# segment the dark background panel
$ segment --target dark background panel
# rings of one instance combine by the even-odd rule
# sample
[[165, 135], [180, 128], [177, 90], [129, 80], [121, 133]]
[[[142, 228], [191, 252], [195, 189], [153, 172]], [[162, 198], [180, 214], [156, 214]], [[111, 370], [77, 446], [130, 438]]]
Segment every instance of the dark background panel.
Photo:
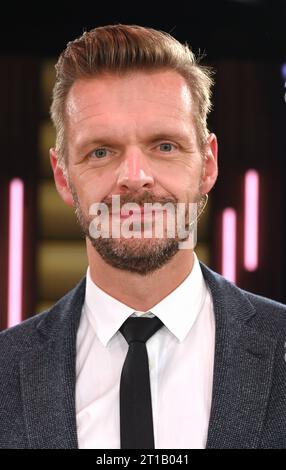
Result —
[[[50, 2], [44, 3], [21, 2], [2, 5], [0, 19], [0, 92], [1, 102], [0, 125], [1, 149], [0, 207], [3, 220], [0, 229], [1, 244], [0, 248], [1, 268], [0, 308], [2, 312], [6, 309], [5, 293], [7, 289], [7, 195], [8, 179], [15, 176], [23, 177], [29, 189], [25, 201], [26, 220], [25, 253], [24, 317], [29, 316], [34, 310], [37, 286], [36, 264], [38, 187], [39, 183], [39, 140], [40, 120], [44, 118], [40, 94], [41, 65], [47, 59], [55, 60], [67, 43], [95, 26], [120, 23], [144, 25], [169, 32], [181, 42], [188, 42], [196, 54], [204, 55], [202, 62], [215, 68], [214, 109], [210, 116], [208, 127], [217, 134], [219, 142], [219, 177], [211, 196], [207, 243], [211, 252], [210, 267], [220, 271], [219, 223], [221, 211], [229, 205], [238, 211], [238, 286], [286, 302], [285, 276], [286, 260], [285, 240], [286, 206], [285, 174], [286, 140], [285, 130], [286, 116], [285, 89], [280, 67], [286, 62], [286, 1], [239, 0], [211, 1], [202, 0], [169, 2]], [[258, 169], [261, 175], [260, 226], [260, 265], [258, 272], [246, 273], [242, 267], [243, 175], [251, 167]]]
[[181, 41], [189, 40], [196, 51], [207, 52], [208, 59], [226, 58], [261, 59], [267, 61], [284, 57], [286, 49], [285, 34], [286, 4], [284, 0], [216, 0], [210, 1], [203, 0], [189, 1], [166, 2], [160, 1], [128, 2], [51, 2], [34, 4], [30, 2], [7, 3], [2, 8], [0, 23], [0, 51], [10, 52], [26, 51], [40, 55], [58, 55], [66, 43], [81, 34], [85, 30], [101, 25], [118, 23], [139, 24], [165, 30], [173, 34]]

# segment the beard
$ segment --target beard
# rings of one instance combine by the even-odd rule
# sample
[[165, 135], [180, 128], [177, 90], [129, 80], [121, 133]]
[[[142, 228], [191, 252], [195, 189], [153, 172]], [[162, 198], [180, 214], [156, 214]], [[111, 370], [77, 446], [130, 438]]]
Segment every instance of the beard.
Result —
[[[123, 238], [101, 237], [93, 238], [90, 233], [90, 224], [93, 218], [85, 214], [80, 204], [78, 196], [74, 186], [70, 183], [70, 189], [72, 193], [77, 221], [84, 236], [88, 238], [94, 248], [106, 263], [115, 268], [138, 274], [145, 276], [152, 273], [167, 264], [178, 252], [180, 248], [179, 243], [188, 239], [192, 229], [186, 211], [185, 224], [185, 229], [188, 235], [180, 239], [176, 226], [175, 236], [171, 238], [169, 237], [157, 238], [153, 237], [149, 238]], [[176, 205], [179, 201], [174, 198], [156, 198], [146, 191], [137, 196], [125, 195], [120, 195], [120, 203], [121, 207], [126, 203], [135, 203], [142, 207], [146, 203], [159, 203], [163, 205], [169, 203]], [[108, 208], [110, 215], [112, 211], [112, 200], [105, 200], [101, 203], [105, 203]], [[202, 197], [199, 190], [194, 202], [200, 202]], [[139, 226], [143, 227], [140, 221]]]

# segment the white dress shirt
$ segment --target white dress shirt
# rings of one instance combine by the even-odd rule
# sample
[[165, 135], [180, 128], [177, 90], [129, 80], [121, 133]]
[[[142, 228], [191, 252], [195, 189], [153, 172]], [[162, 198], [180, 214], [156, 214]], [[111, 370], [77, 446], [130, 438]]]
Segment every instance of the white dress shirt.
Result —
[[[205, 449], [211, 408], [215, 337], [215, 324], [212, 299], [203, 277], [197, 257], [194, 254], [194, 264], [191, 272], [177, 288], [151, 309], [148, 315], [155, 315], [165, 324], [146, 343], [149, 360], [155, 446], [156, 449]], [[79, 449], [120, 449], [119, 385], [122, 368], [128, 349], [127, 342], [118, 330], [131, 314], [142, 315], [147, 312], [137, 312], [106, 293], [92, 282], [88, 267], [85, 300], [77, 336], [76, 381], [76, 414]]]

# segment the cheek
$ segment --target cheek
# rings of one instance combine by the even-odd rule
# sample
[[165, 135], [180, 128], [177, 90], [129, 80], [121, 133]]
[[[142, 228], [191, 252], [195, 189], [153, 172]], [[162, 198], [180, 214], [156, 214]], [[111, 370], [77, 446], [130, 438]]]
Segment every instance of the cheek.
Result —
[[104, 195], [104, 194], [93, 181], [93, 183], [89, 185], [84, 185], [84, 186], [81, 190], [82, 198], [83, 202], [87, 208], [88, 207], [94, 203], [99, 202], [103, 199]]
[[108, 183], [104, 177], [98, 175], [93, 172], [86, 172], [79, 174], [74, 174], [73, 177], [74, 184], [81, 204], [86, 207], [91, 204], [95, 202], [101, 201], [106, 195], [109, 188]]
[[176, 173], [173, 173], [172, 182], [173, 187], [182, 192], [186, 192], [191, 194], [198, 191], [200, 184], [202, 175], [202, 171], [201, 167], [195, 166], [189, 166], [184, 168], [184, 170]]

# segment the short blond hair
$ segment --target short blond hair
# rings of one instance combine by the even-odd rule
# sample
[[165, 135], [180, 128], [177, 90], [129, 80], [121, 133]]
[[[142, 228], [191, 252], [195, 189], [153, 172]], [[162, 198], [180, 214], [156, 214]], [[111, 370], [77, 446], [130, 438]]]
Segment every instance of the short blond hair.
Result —
[[58, 163], [62, 168], [66, 168], [67, 159], [65, 133], [65, 106], [68, 93], [75, 81], [79, 79], [97, 77], [103, 73], [122, 74], [132, 71], [160, 70], [164, 69], [177, 71], [180, 75], [184, 77], [191, 93], [194, 104], [194, 118], [199, 146], [202, 149], [206, 142], [209, 132], [207, 126], [207, 117], [211, 109], [211, 90], [213, 83], [213, 70], [209, 67], [201, 65], [188, 44], [182, 44], [168, 33], [143, 26], [117, 24], [98, 27], [86, 32], [80, 37], [68, 43], [66, 48], [61, 54], [56, 65], [56, 79], [54, 87], [51, 108], [51, 117], [56, 130], [56, 149], [59, 159]]

